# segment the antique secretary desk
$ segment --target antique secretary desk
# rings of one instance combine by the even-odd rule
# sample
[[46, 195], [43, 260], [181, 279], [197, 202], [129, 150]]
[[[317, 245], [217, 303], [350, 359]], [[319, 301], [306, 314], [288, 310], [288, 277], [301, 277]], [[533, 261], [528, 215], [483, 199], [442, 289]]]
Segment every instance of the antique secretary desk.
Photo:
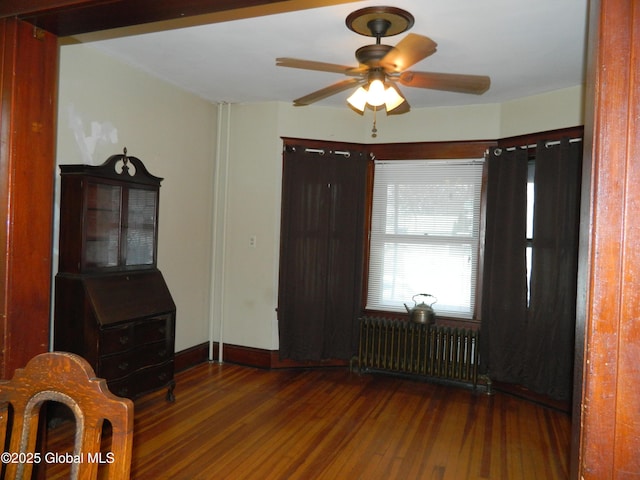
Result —
[[54, 349], [81, 354], [94, 368], [97, 376], [106, 379], [113, 394], [134, 399], [156, 389], [166, 388], [168, 401], [174, 400], [174, 345], [176, 308], [163, 276], [157, 268], [158, 209], [161, 178], [151, 175], [138, 158], [127, 156], [126, 148], [123, 154], [110, 156], [101, 166], [79, 165], [61, 165], [60, 233], [59, 242], [59, 267], [55, 280]]

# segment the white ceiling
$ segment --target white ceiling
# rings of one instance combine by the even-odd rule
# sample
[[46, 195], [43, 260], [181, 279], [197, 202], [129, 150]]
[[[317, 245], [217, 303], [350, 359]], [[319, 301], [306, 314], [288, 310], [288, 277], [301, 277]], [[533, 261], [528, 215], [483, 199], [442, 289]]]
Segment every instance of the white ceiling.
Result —
[[[269, 101], [290, 101], [345, 78], [337, 74], [279, 67], [274, 66], [276, 57], [290, 57], [356, 66], [354, 51], [361, 46], [375, 43], [375, 39], [356, 34], [346, 27], [345, 19], [352, 11], [368, 6], [379, 6], [386, 1], [362, 1], [204, 24], [191, 20], [194, 26], [184, 27], [178, 22], [144, 27], [149, 33], [139, 34], [140, 28], [102, 33], [96, 37], [109, 39], [95, 41], [96, 35], [79, 38], [109, 54], [210, 101], [235, 103]], [[587, 0], [399, 0], [385, 3], [410, 11], [416, 19], [410, 32], [428, 36], [439, 45], [436, 53], [413, 66], [409, 70], [486, 75], [492, 78], [491, 89], [481, 96], [402, 87], [402, 91], [413, 108], [503, 102], [508, 100], [573, 86], [584, 83]], [[344, 106], [349, 91], [321, 101], [317, 105]], [[407, 34], [383, 38], [383, 43], [394, 45]], [[212, 21], [204, 16], [200, 21]]]

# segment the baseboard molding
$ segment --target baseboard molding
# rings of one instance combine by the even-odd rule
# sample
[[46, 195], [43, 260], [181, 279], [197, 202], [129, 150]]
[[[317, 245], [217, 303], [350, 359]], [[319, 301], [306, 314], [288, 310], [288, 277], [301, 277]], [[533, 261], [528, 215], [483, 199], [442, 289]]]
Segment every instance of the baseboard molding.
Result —
[[[250, 347], [227, 344], [223, 344], [222, 361], [225, 362], [267, 369], [271, 368], [270, 351], [268, 350]], [[220, 351], [218, 343], [214, 343], [214, 361], [220, 361]]]
[[492, 386], [494, 390], [499, 391], [522, 398], [531, 402], [543, 405], [550, 408], [570, 414], [572, 410], [572, 406], [571, 401], [566, 401], [556, 400], [544, 395], [533, 392], [519, 385], [493, 381]]
[[[224, 344], [223, 351], [223, 362], [226, 362], [266, 369], [289, 368], [314, 367], [339, 366], [348, 366], [350, 362], [339, 360], [315, 361], [306, 361], [304, 362], [287, 359], [281, 359], [278, 350], [269, 350], [229, 344]], [[214, 345], [214, 360], [218, 360], [219, 349], [217, 342]]]
[[209, 344], [206, 342], [186, 349], [179, 352], [176, 352], [174, 362], [176, 372], [186, 370], [192, 367], [205, 362], [208, 360], [209, 352]]
[[272, 351], [271, 368], [305, 368], [328, 367], [348, 367], [351, 363], [346, 360], [334, 360], [336, 359], [319, 361], [296, 361], [289, 359], [281, 359], [278, 351]]
[[[253, 367], [266, 369], [289, 368], [331, 367], [342, 366], [349, 366], [349, 362], [345, 360], [307, 361], [303, 362], [280, 358], [279, 351], [275, 350], [269, 350], [229, 344], [223, 344], [223, 362], [231, 363]], [[175, 370], [179, 372], [205, 362], [209, 360], [209, 344], [206, 342], [175, 353]], [[213, 356], [212, 361], [219, 361], [219, 344], [214, 341]]]

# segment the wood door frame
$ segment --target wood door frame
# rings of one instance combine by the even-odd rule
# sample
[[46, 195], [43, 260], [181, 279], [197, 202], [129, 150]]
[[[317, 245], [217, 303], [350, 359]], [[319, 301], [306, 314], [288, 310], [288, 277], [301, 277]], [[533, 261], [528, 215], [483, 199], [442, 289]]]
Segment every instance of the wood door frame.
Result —
[[53, 195], [56, 93], [57, 89], [57, 38], [26, 23], [10, 19], [0, 19], [0, 209], [5, 227], [0, 230], [0, 328], [0, 378], [10, 378], [16, 368], [24, 366], [31, 357], [48, 349], [51, 294], [51, 248], [53, 217]]
[[580, 252], [579, 265], [571, 479], [592, 479], [636, 478], [640, 477], [640, 391], [640, 370], [636, 367], [640, 342], [638, 284], [640, 272], [640, 217], [637, 213], [640, 195], [640, 94], [638, 73], [640, 66], [640, 3], [626, 0], [590, 0], [589, 46], [585, 111], [585, 143], [583, 172], [583, 200], [581, 212]]
[[[640, 475], [640, 464], [636, 453], [640, 445], [640, 420], [632, 415], [640, 409], [640, 371], [625, 361], [640, 349], [640, 331], [633, 319], [640, 317], [640, 305], [635, 278], [639, 275], [640, 263], [636, 247], [640, 244], [640, 216], [631, 214], [640, 200], [633, 187], [640, 175], [636, 159], [640, 157], [639, 121], [640, 95], [637, 88], [637, 73], [640, 69], [640, 8], [636, 2], [625, 0], [590, 0], [589, 60], [585, 131], [585, 185], [589, 185], [583, 205], [583, 217], [578, 326], [577, 331], [576, 382], [571, 479], [613, 479], [624, 473]], [[44, 24], [49, 17], [49, 31], [57, 36], [77, 28], [99, 29], [89, 19], [88, 12], [109, 11], [109, 20], [131, 18], [136, 22], [174, 18], [182, 0], [127, 0], [5, 0], [0, 9], [0, 17], [19, 15], [35, 24]], [[13, 135], [5, 136], [8, 126], [21, 115], [20, 107], [5, 102], [16, 97], [16, 89], [8, 88], [5, 80], [0, 91], [4, 104], [0, 125], [6, 147], [0, 155], [0, 163], [6, 166], [17, 143]], [[199, 8], [189, 14], [212, 12], [251, 6], [284, 3], [264, 0], [192, 0], [189, 4]], [[5, 189], [2, 193], [3, 214], [8, 228], [6, 239], [9, 248], [17, 227], [12, 224], [13, 216], [20, 213], [20, 205], [12, 204], [13, 193]], [[8, 269], [6, 262], [1, 264], [0, 276], [15, 275], [17, 286], [26, 283], [29, 272]], [[3, 80], [11, 75], [15, 64], [4, 58], [0, 67]], [[13, 301], [5, 286], [0, 294], [6, 312], [8, 302]], [[55, 162], [52, 148], [44, 168], [50, 168]], [[49, 238], [44, 237], [40, 245], [50, 248]], [[41, 127], [54, 131], [53, 121]], [[10, 317], [5, 323], [19, 329]], [[3, 358], [3, 372], [6, 376], [7, 358]], [[6, 25], [2, 25], [0, 34], [6, 34]], [[29, 147], [20, 152], [28, 157]], [[9, 175], [4, 166], [0, 174]], [[35, 81], [32, 88], [42, 88]], [[137, 15], [131, 15], [133, 5]], [[21, 57], [26, 54], [15, 51]]]

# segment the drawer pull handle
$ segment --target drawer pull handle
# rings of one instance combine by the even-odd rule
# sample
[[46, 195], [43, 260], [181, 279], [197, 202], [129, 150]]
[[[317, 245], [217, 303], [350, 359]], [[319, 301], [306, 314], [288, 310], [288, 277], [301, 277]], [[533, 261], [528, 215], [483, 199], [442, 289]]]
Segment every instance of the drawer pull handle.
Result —
[[158, 375], [158, 379], [162, 381], [166, 379], [167, 378], [167, 374], [163, 372], [164, 373], [162, 373]]
[[164, 358], [167, 354], [167, 350], [165, 349], [158, 351], [157, 355], [162, 358]]
[[129, 366], [128, 362], [124, 361], [126, 362], [121, 362], [118, 367], [119, 367], [119, 369], [123, 371], [127, 370]]
[[128, 389], [127, 387], [123, 387], [118, 390], [118, 395], [121, 396], [125, 396], [127, 395], [129, 390]]
[[162, 327], [159, 327], [158, 330], [159, 333], [164, 335], [166, 331], [166, 329], [163, 325]]
[[121, 335], [119, 339], [120, 344], [123, 345], [127, 344], [129, 341], [129, 336], [125, 335]]

